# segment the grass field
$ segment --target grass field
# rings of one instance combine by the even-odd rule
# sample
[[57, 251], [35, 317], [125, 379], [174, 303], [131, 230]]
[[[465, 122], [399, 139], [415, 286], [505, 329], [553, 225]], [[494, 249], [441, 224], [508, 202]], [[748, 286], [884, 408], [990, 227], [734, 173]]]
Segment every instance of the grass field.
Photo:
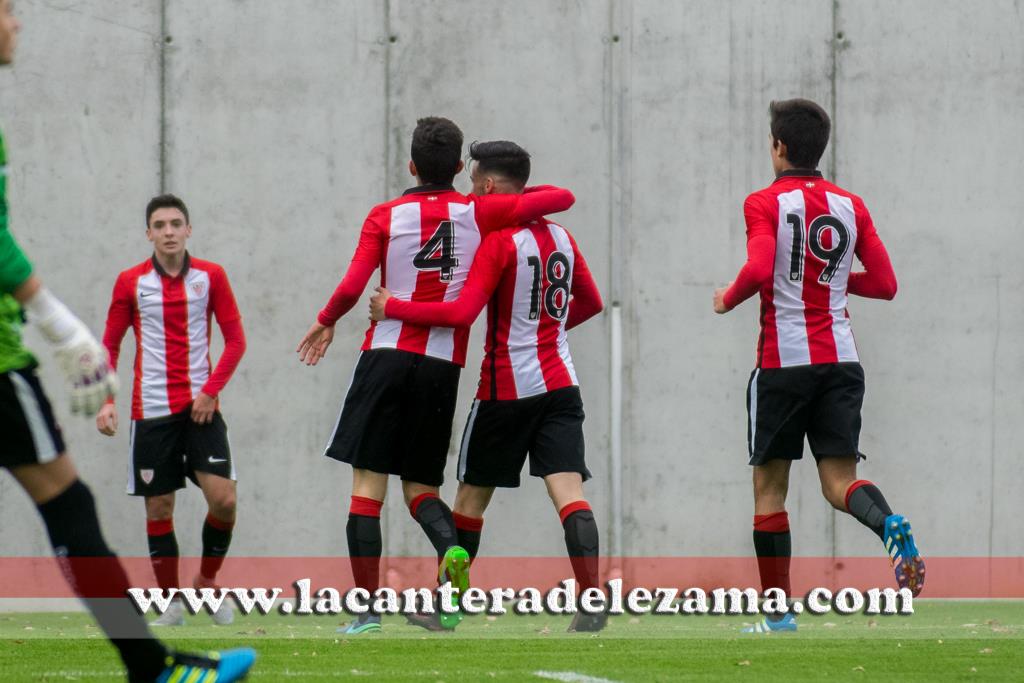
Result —
[[[347, 638], [334, 631], [346, 619], [335, 617], [257, 616], [241, 617], [230, 627], [215, 627], [205, 615], [191, 617], [187, 626], [161, 632], [177, 649], [193, 649], [253, 645], [261, 655], [249, 680], [315, 681], [339, 678], [398, 681], [528, 681], [557, 680], [596, 683], [607, 681], [744, 680], [895, 680], [1024, 680], [1024, 601], [934, 601], [920, 600], [913, 616], [801, 616], [799, 633], [748, 637], [737, 632], [750, 617], [677, 616], [615, 617], [601, 634], [566, 634], [567, 617], [469, 616], [455, 633], [430, 633], [405, 625], [403, 617], [385, 617], [383, 632]], [[78, 613], [0, 613], [0, 678], [3, 682], [40, 681], [123, 681], [119, 659], [86, 615]]]

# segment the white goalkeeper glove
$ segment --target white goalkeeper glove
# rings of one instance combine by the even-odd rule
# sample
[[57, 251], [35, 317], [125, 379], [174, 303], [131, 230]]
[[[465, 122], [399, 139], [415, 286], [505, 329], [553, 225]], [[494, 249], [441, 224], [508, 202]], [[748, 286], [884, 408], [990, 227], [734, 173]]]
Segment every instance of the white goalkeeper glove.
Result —
[[91, 417], [99, 411], [109, 397], [116, 395], [118, 387], [117, 377], [110, 367], [107, 352], [93, 336], [85, 325], [62, 303], [45, 288], [41, 288], [25, 305], [31, 321], [37, 325], [45, 338], [56, 346], [55, 355], [62, 370], [71, 386], [71, 412]]

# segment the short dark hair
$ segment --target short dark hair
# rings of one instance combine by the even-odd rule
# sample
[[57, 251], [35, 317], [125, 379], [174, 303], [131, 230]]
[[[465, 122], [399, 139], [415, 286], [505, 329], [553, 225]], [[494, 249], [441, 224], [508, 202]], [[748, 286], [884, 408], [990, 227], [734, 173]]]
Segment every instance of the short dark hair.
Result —
[[150, 218], [155, 211], [162, 208], [175, 208], [181, 211], [185, 218], [186, 224], [190, 223], [189, 214], [187, 207], [182, 199], [172, 194], [162, 194], [151, 199], [147, 205], [146, 210], [146, 226], [149, 227]]
[[812, 169], [816, 167], [828, 144], [831, 125], [830, 118], [823, 108], [811, 100], [797, 98], [780, 101], [772, 101], [769, 108], [770, 116], [770, 127], [773, 138], [786, 144], [787, 150], [786, 157], [795, 167]]
[[470, 147], [470, 158], [477, 162], [477, 170], [484, 172], [496, 172], [524, 186], [529, 179], [531, 170], [530, 154], [516, 143], [508, 141], [473, 142]]
[[461, 157], [463, 134], [457, 125], [449, 119], [441, 117], [425, 117], [418, 120], [413, 134], [411, 148], [411, 157], [416, 167], [417, 174], [421, 182], [433, 184], [451, 184], [456, 174]]

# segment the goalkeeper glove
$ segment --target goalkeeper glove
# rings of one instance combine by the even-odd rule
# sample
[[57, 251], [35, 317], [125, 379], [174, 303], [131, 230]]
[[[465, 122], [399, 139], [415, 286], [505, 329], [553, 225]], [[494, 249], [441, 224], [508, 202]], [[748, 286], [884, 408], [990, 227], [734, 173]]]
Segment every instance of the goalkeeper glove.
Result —
[[46, 339], [56, 346], [55, 355], [61, 368], [72, 387], [71, 396], [71, 412], [89, 417], [96, 414], [109, 397], [116, 395], [118, 384], [116, 375], [109, 366], [108, 354], [86, 327], [71, 311], [45, 288], [40, 288], [36, 294], [25, 303], [25, 308]]

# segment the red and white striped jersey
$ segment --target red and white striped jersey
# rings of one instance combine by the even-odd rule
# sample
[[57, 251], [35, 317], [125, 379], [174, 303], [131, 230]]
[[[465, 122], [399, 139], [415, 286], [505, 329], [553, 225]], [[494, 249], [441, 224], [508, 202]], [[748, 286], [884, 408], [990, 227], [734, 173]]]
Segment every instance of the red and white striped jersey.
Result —
[[454, 302], [430, 304], [388, 299], [385, 310], [387, 317], [423, 324], [467, 325], [473, 321], [487, 302], [488, 308], [488, 328], [486, 333], [485, 352], [477, 398], [484, 400], [513, 400], [541, 394], [578, 383], [565, 332], [599, 312], [602, 306], [599, 292], [576, 242], [565, 228], [543, 219], [520, 228], [505, 229], [488, 236], [477, 253], [462, 295]]
[[[381, 286], [388, 288], [396, 298], [411, 301], [436, 302], [452, 301], [459, 296], [482, 238], [489, 230], [516, 225], [524, 214], [536, 218], [547, 212], [565, 210], [575, 201], [570, 192], [556, 188], [540, 188], [523, 195], [463, 195], [449, 186], [418, 186], [407, 191], [400, 197], [375, 207], [364, 222], [356, 252], [348, 271], [329, 302], [317, 317], [321, 324], [332, 325], [350, 308], [361, 293], [373, 271], [379, 266], [381, 270]], [[469, 325], [454, 327], [422, 325], [397, 320], [371, 321], [361, 350], [396, 349], [428, 356], [464, 365], [469, 335]]]
[[[522, 229], [503, 231], [495, 236], [494, 259], [490, 249], [479, 254], [501, 277], [488, 305], [488, 327], [485, 343], [485, 354], [477, 397], [482, 400], [504, 400], [524, 398], [578, 384], [566, 334], [571, 295], [579, 293], [583, 286], [596, 295], [597, 290], [586, 264], [574, 240], [564, 227], [543, 220]], [[572, 306], [583, 305], [583, 297], [575, 297]]]
[[[855, 362], [859, 359], [847, 309], [848, 292], [890, 299], [895, 293], [895, 279], [887, 255], [862, 199], [827, 181], [814, 171], [796, 171], [783, 174], [771, 186], [748, 196], [744, 206], [751, 258], [724, 299], [731, 308], [756, 290], [761, 294], [761, 332], [758, 345], [758, 367], [771, 368], [838, 362]], [[772, 253], [763, 255], [770, 266], [770, 276], [758, 281], [746, 277], [749, 265], [757, 258], [758, 242]], [[886, 279], [881, 294], [867, 293], [872, 283], [861, 279], [859, 292], [856, 279], [868, 273], [852, 273], [854, 254], [869, 267], [874, 280]]]
[[[476, 204], [463, 194], [452, 191], [415, 192], [375, 208], [368, 219], [380, 227], [384, 251], [381, 270], [381, 286], [386, 287], [398, 298], [415, 301], [445, 301], [455, 299], [462, 289], [481, 239], [481, 233], [475, 217]], [[370, 323], [362, 350], [385, 348], [400, 349], [464, 365], [469, 333], [467, 328], [426, 327], [388, 320]]]
[[[237, 365], [244, 348], [239, 311], [227, 277], [220, 265], [186, 256], [185, 266], [177, 277], [169, 277], [161, 268], [154, 257], [120, 273], [115, 283], [103, 341], [116, 368], [121, 341], [128, 327], [133, 327], [136, 344], [132, 406], [132, 418], [138, 420], [169, 415], [186, 410], [200, 391], [216, 397]], [[211, 376], [210, 350], [211, 315], [215, 315], [225, 337], [225, 351], [215, 373]]]

